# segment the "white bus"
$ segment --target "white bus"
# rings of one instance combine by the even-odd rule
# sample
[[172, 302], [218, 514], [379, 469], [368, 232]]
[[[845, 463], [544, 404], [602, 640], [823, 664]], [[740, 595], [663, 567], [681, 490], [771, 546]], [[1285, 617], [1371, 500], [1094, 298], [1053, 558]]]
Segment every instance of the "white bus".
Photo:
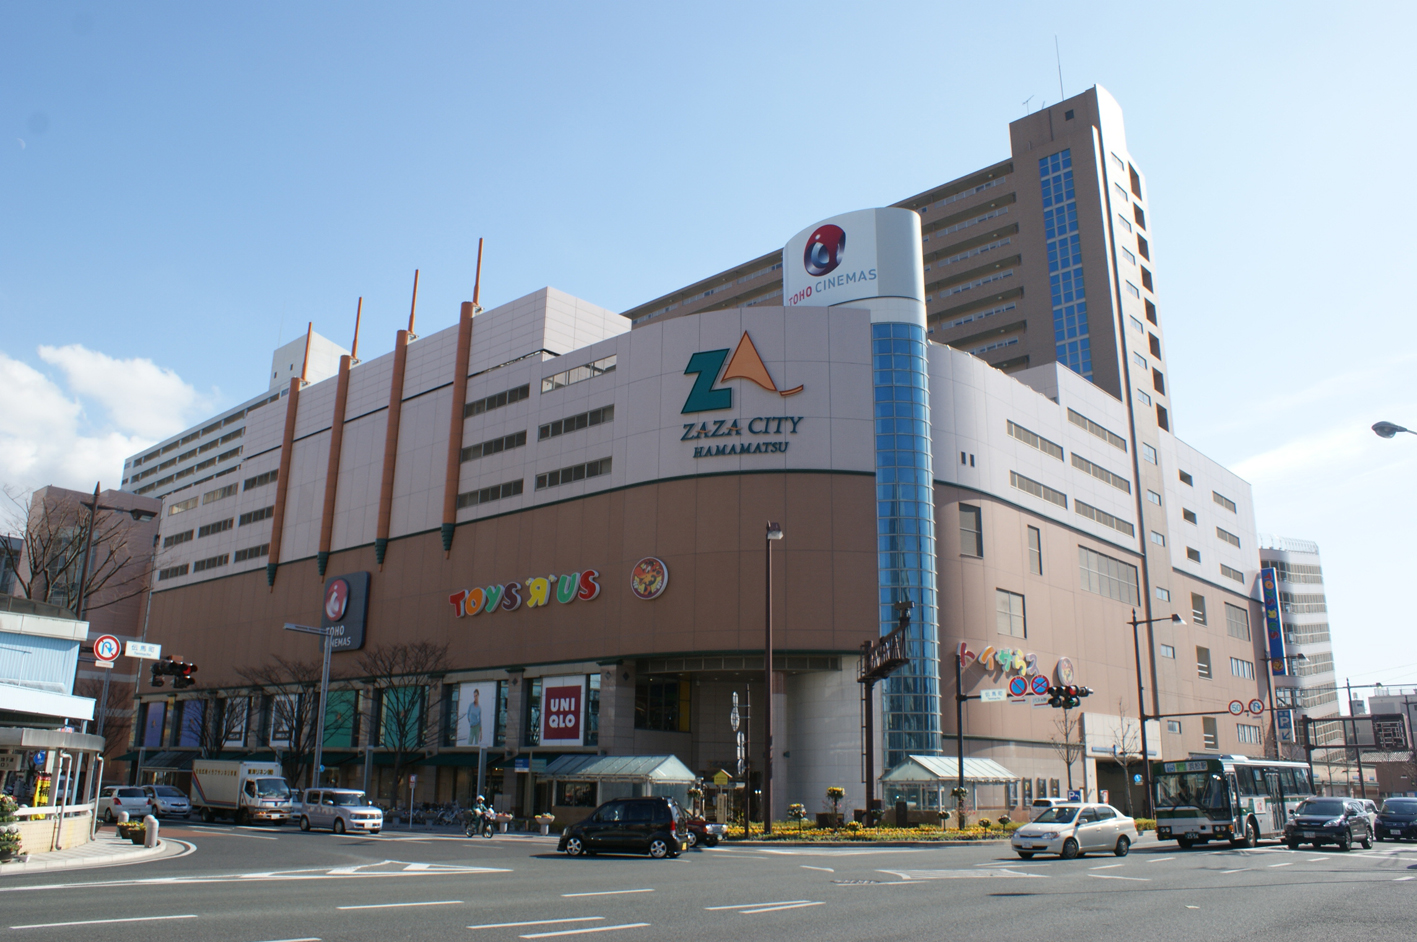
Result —
[[1285, 823], [1301, 801], [1314, 795], [1309, 768], [1303, 763], [1230, 755], [1151, 763], [1158, 840], [1175, 839], [1182, 849], [1214, 840], [1229, 840], [1235, 847], [1253, 847], [1259, 839], [1282, 839]]

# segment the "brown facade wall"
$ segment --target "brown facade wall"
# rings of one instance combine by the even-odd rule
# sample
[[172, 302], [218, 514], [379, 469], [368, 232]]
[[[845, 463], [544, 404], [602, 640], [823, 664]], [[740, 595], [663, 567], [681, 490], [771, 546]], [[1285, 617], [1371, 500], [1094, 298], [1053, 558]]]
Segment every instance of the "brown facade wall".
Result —
[[[464, 524], [446, 561], [437, 531], [401, 539], [380, 573], [371, 545], [332, 554], [327, 575], [366, 570], [373, 573], [366, 647], [392, 642], [425, 640], [450, 644], [450, 664], [459, 669], [687, 652], [761, 649], [763, 638], [763, 527], [769, 518], [780, 522], [787, 537], [774, 548], [775, 645], [781, 650], [850, 651], [877, 634], [874, 479], [860, 474], [777, 473], [712, 476], [648, 484]], [[282, 623], [319, 624], [323, 582], [312, 557], [284, 564], [272, 592], [260, 570], [156, 593], [148, 639], [199, 664], [203, 688], [239, 685], [238, 668], [258, 666], [274, 655], [306, 660], [315, 658], [314, 641], [282, 630]], [[598, 599], [457, 618], [447, 599], [456, 590], [588, 569], [599, 570], [602, 592]], [[640, 602], [629, 590], [629, 571], [644, 556], [659, 556], [670, 569], [669, 587], [659, 599]], [[336, 654], [335, 668], [353, 671], [356, 653]]]

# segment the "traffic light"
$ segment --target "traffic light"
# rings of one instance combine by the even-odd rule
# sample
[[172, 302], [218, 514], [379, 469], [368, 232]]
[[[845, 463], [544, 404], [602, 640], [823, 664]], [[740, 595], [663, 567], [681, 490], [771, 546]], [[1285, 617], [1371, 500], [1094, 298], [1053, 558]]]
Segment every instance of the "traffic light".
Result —
[[173, 677], [173, 688], [182, 689], [195, 685], [195, 681], [192, 676], [198, 669], [197, 665], [173, 658], [169, 656], [154, 662], [151, 669], [150, 684], [154, 687], [164, 687], [163, 677], [169, 675]]
[[1072, 709], [1081, 706], [1081, 698], [1089, 696], [1094, 692], [1090, 687], [1072, 685], [1063, 685], [1048, 687], [1049, 706], [1055, 708]]

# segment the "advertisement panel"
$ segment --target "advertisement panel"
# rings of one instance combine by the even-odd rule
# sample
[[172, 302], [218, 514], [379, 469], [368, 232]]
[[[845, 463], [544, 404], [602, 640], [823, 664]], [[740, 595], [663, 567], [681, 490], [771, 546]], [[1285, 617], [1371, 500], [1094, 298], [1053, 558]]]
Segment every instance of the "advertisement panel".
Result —
[[325, 584], [321, 628], [335, 627], [339, 628], [332, 642], [334, 652], [356, 650], [363, 648], [366, 628], [370, 577], [369, 572], [357, 572], [329, 578]]
[[462, 746], [490, 748], [493, 744], [496, 721], [496, 681], [459, 684], [458, 692], [456, 745]]
[[544, 678], [542, 692], [542, 724], [541, 745], [580, 746], [583, 742], [583, 718], [585, 698], [585, 676], [568, 676]]
[[[785, 245], [783, 258], [784, 306], [834, 306], [865, 299], [882, 298], [906, 299], [916, 303], [900, 308], [910, 313], [906, 320], [924, 322], [924, 275], [921, 248], [920, 215], [902, 208], [878, 208], [855, 211], [827, 219], [799, 232]], [[901, 312], [894, 312], [884, 320], [899, 321]], [[873, 321], [880, 319], [873, 304]]]
[[1285, 647], [1279, 597], [1277, 587], [1277, 573], [1273, 567], [1260, 570], [1269, 656], [1272, 660], [1270, 666], [1274, 677], [1287, 675], [1287, 663], [1284, 659], [1285, 655]]

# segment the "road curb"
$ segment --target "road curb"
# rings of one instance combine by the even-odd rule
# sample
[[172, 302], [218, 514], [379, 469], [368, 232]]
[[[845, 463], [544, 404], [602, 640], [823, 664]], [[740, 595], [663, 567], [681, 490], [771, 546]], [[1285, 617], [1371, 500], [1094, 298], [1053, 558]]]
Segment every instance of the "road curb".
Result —
[[[101, 838], [70, 851], [58, 851], [33, 855], [24, 863], [10, 862], [0, 865], [0, 877], [27, 873], [60, 871], [141, 863], [179, 855], [190, 849], [191, 845], [178, 841], [160, 840], [156, 847], [148, 848], [127, 842], [129, 849], [125, 849], [116, 841], [105, 841]], [[93, 844], [111, 843], [113, 848], [101, 851], [93, 850]]]

